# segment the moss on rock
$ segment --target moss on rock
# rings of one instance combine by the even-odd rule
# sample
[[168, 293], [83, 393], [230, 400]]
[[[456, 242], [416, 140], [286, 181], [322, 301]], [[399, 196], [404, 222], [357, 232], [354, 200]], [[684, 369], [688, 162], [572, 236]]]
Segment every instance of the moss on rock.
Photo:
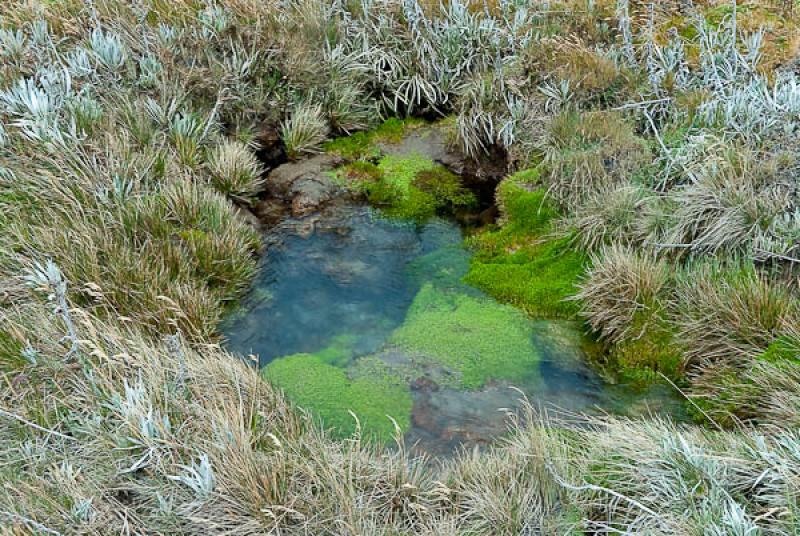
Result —
[[459, 375], [461, 385], [466, 388], [480, 388], [490, 379], [502, 379], [530, 383], [538, 379], [538, 366], [541, 356], [532, 341], [532, 327], [528, 318], [521, 312], [510, 306], [499, 304], [480, 296], [441, 290], [428, 283], [420, 290], [410, 308], [404, 324], [393, 333], [389, 342], [450, 369]]
[[419, 155], [398, 156], [388, 155], [380, 159], [377, 164], [360, 160], [344, 166], [338, 170], [337, 175], [347, 186], [366, 195], [371, 204], [380, 208], [388, 215], [396, 218], [423, 221], [433, 216], [440, 211], [471, 206], [477, 202], [474, 194], [464, 187], [459, 177], [427, 158]]
[[322, 146], [326, 152], [340, 156], [348, 160], [373, 159], [380, 156], [379, 143], [398, 143], [412, 129], [421, 126], [425, 122], [419, 119], [410, 118], [406, 119], [390, 118], [374, 129], [370, 131], [357, 132], [351, 135], [337, 138], [327, 142]]

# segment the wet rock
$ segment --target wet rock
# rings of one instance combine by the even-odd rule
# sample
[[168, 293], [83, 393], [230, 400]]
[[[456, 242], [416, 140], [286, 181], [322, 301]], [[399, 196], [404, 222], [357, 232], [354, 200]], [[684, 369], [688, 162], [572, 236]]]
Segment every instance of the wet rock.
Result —
[[292, 214], [296, 216], [302, 216], [313, 212], [333, 199], [339, 190], [329, 172], [341, 163], [341, 159], [335, 156], [322, 154], [303, 161], [286, 163], [276, 168], [267, 177], [267, 190], [269, 195], [290, 205]]
[[255, 227], [259, 227], [263, 220], [252, 211], [246, 208], [239, 206], [234, 206], [235, 210], [239, 216], [241, 218], [248, 223]]
[[415, 379], [411, 382], [410, 387], [413, 391], [423, 391], [434, 392], [439, 390], [439, 386], [434, 380], [426, 376], [422, 376]]
[[253, 210], [254, 217], [261, 223], [271, 226], [280, 222], [288, 213], [287, 206], [282, 202], [273, 198], [267, 198], [256, 204]]

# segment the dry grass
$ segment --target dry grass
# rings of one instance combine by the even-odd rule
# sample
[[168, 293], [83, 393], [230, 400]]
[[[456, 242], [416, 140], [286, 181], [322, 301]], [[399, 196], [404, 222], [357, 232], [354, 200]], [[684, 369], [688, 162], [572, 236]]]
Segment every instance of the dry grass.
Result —
[[707, 264], [689, 268], [679, 275], [678, 280], [674, 322], [680, 330], [680, 338], [686, 346], [685, 352], [690, 364], [697, 366], [721, 362], [737, 366], [746, 364], [765, 351], [773, 341], [783, 335], [798, 322], [798, 302], [796, 294], [779, 281], [774, 281], [747, 263], [734, 263], [729, 265]]
[[[778, 151], [736, 124], [738, 111], [712, 125], [695, 123], [680, 103], [649, 122], [639, 108], [577, 111], [650, 98], [664, 88], [638, 88], [648, 65], [621, 66], [611, 0], [550, 3], [550, 10], [493, 1], [487, 11], [450, 1], [445, 6], [390, 0], [350, 8], [315, 0], [272, 2], [229, 0], [216, 3], [107, 0], [5, 1], [0, 40], [0, 318], [0, 524], [10, 533], [317, 534], [511, 534], [615, 531], [654, 534], [792, 534], [798, 518], [798, 437], [780, 426], [797, 422], [797, 369], [787, 355], [773, 363], [762, 358], [776, 339], [797, 337], [797, 294], [770, 271], [727, 263], [684, 271], [675, 286], [671, 272], [689, 256], [751, 256], [770, 245], [768, 260], [792, 278], [797, 227], [793, 163], [766, 157]], [[317, 150], [331, 128], [341, 133], [371, 125], [385, 114], [445, 114], [457, 110], [461, 141], [476, 156], [497, 148], [517, 153], [519, 162], [542, 162], [542, 180], [578, 226], [582, 246], [598, 252], [581, 293], [589, 323], [612, 343], [631, 341], [675, 325], [695, 370], [696, 389], [745, 408], [752, 422], [773, 424], [768, 437], [748, 429], [725, 433], [655, 421], [603, 420], [572, 427], [526, 413], [515, 421], [508, 439], [480, 453], [464, 453], [442, 466], [353, 438], [336, 443], [260, 378], [256, 370], [213, 344], [223, 306], [237, 297], [253, 275], [259, 236], [239, 218], [231, 201], [248, 202], [261, 188], [260, 167], [240, 141], [264, 122], [275, 127], [284, 118], [284, 141], [292, 157]], [[737, 158], [704, 161], [703, 153], [664, 150], [653, 129], [697, 133], [754, 144]], [[697, 90], [716, 80], [693, 65], [687, 92], [729, 104], [746, 81], [734, 75], [719, 89]], [[43, 293], [29, 289], [23, 274], [49, 257], [64, 271]], [[546, 102], [538, 85], [549, 76], [554, 83], [568, 80], [573, 96]], [[669, 241], [693, 245], [689, 255], [665, 257]], [[540, 45], [547, 74], [525, 58]], [[764, 101], [767, 134], [778, 107]], [[788, 81], [778, 105], [792, 104]], [[636, 46], [648, 41], [637, 25]]]
[[630, 127], [618, 114], [602, 112], [579, 114], [573, 111], [567, 111], [551, 119], [541, 149], [544, 154], [545, 183], [555, 199], [564, 206], [575, 207], [599, 190], [613, 188], [627, 183], [633, 175], [650, 162], [647, 148], [643, 140], [635, 135]]
[[656, 321], [663, 313], [668, 299], [671, 282], [670, 268], [667, 263], [651, 254], [635, 252], [622, 246], [611, 246], [592, 258], [592, 265], [576, 297], [583, 303], [582, 313], [591, 327], [600, 333], [603, 338], [613, 343], [619, 343], [625, 340], [641, 337], [645, 331], [654, 327], [645, 322], [639, 322], [635, 325], [634, 320], [643, 316]]

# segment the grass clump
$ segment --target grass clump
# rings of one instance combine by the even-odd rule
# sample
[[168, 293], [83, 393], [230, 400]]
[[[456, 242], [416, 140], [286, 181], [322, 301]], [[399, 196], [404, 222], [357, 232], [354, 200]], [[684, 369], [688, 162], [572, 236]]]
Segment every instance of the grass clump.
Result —
[[265, 367], [263, 374], [266, 379], [284, 391], [289, 399], [298, 405], [309, 409], [320, 416], [325, 426], [331, 428], [338, 437], [348, 437], [355, 433], [359, 426], [365, 435], [383, 441], [391, 440], [396, 431], [392, 418], [403, 432], [409, 428], [412, 402], [409, 388], [387, 377], [363, 377], [350, 379], [345, 370], [333, 364], [341, 359], [340, 349], [331, 349], [317, 354], [299, 354], [276, 359]]
[[620, 246], [614, 246], [593, 257], [591, 267], [580, 285], [580, 291], [575, 297], [581, 301], [581, 314], [601, 338], [611, 344], [612, 348], [609, 356], [618, 371], [629, 376], [638, 375], [633, 369], [643, 369], [638, 374], [641, 378], [647, 370], [661, 372], [669, 376], [676, 377], [681, 368], [682, 356], [674, 337], [674, 330], [668, 322], [668, 305], [673, 287], [669, 264], [651, 255], [635, 253], [628, 248]]
[[487, 231], [473, 237], [470, 243], [477, 250], [464, 280], [501, 301], [513, 304], [533, 315], [572, 318], [578, 310], [577, 304], [566, 299], [575, 293], [577, 281], [584, 268], [587, 258], [575, 249], [569, 237], [556, 237], [552, 236], [553, 222], [559, 212], [547, 198], [546, 192], [537, 186], [538, 172], [525, 172], [506, 179], [498, 189], [498, 201], [504, 217], [500, 229]]
[[772, 281], [748, 262], [737, 262], [730, 264], [711, 263], [688, 268], [678, 276], [677, 303], [673, 319], [679, 330], [679, 336], [686, 346], [685, 353], [690, 364], [701, 367], [717, 363], [743, 365], [757, 358], [773, 344], [775, 340], [795, 332], [799, 317], [797, 296], [788, 288]]
[[296, 159], [305, 154], [312, 154], [321, 152], [321, 146], [328, 136], [329, 129], [322, 112], [321, 106], [307, 103], [303, 103], [295, 107], [289, 119], [284, 122], [281, 127], [281, 134], [289, 159]]
[[210, 150], [207, 161], [212, 184], [219, 192], [232, 198], [244, 202], [250, 202], [261, 190], [263, 186], [263, 170], [255, 155], [251, 152], [247, 146], [238, 141], [227, 141]]
[[479, 388], [492, 378], [532, 383], [538, 380], [538, 364], [540, 356], [531, 339], [531, 324], [524, 314], [509, 306], [494, 303], [481, 297], [439, 289], [427, 283], [420, 290], [410, 308], [405, 323], [392, 334], [390, 342], [425, 359], [441, 365], [456, 373], [462, 386], [471, 389]]
[[544, 160], [542, 179], [552, 197], [559, 205], [572, 208], [577, 206], [598, 189], [622, 185], [626, 183], [645, 166], [650, 164], [651, 160], [646, 142], [635, 134], [631, 126], [617, 113], [607, 112], [580, 113], [573, 110], [568, 110], [556, 116], [549, 123], [545, 137], [541, 144]]

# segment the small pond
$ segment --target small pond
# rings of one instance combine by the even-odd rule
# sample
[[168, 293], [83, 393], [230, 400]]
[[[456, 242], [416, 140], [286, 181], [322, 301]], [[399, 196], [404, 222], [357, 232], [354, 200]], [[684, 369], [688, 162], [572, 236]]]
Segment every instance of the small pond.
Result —
[[267, 378], [280, 386], [295, 403], [306, 408], [344, 435], [356, 430], [356, 415], [364, 433], [387, 440], [398, 423], [408, 444], [431, 454], [446, 455], [458, 447], [487, 443], [506, 431], [507, 413], [519, 408], [523, 394], [535, 405], [571, 413], [605, 412], [630, 415], [676, 411], [681, 403], [662, 386], [643, 393], [606, 383], [586, 362], [580, 325], [566, 321], [534, 320], [462, 283], [471, 255], [463, 246], [462, 229], [453, 221], [437, 218], [421, 224], [389, 220], [367, 206], [344, 203], [308, 218], [287, 220], [268, 233], [266, 252], [252, 290], [223, 326], [228, 348], [243, 355], [256, 354]]

